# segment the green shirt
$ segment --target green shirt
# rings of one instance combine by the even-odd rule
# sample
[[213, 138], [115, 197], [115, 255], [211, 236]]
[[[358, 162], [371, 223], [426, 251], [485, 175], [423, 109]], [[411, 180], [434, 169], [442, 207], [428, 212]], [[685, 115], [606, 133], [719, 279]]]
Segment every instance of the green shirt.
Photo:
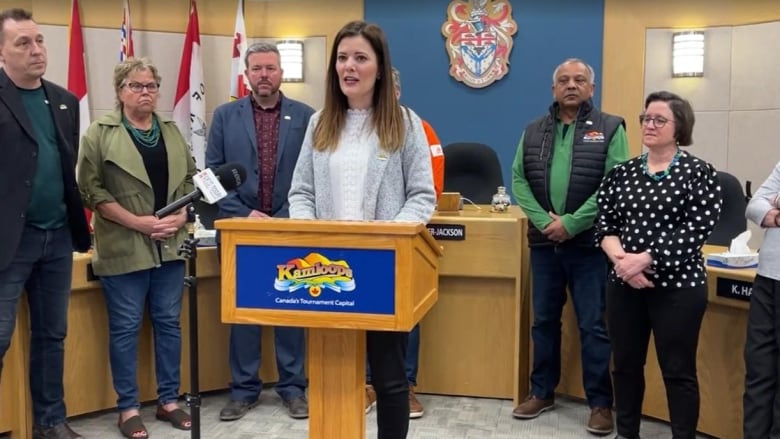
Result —
[[18, 88], [24, 106], [32, 126], [33, 133], [38, 145], [36, 171], [32, 182], [24, 182], [32, 187], [26, 213], [26, 223], [42, 229], [55, 229], [66, 225], [66, 207], [64, 199], [64, 187], [61, 162], [55, 125], [44, 90], [40, 87], [33, 90]]
[[[561, 216], [562, 224], [570, 236], [576, 235], [592, 227], [597, 214], [596, 193], [592, 194], [585, 203], [572, 213], [560, 215], [564, 211], [570, 177], [573, 137], [575, 130], [573, 124], [566, 129], [564, 134], [564, 125], [559, 119], [556, 123], [552, 156], [550, 165], [549, 196], [555, 213]], [[523, 150], [524, 132], [520, 140], [512, 168], [512, 188], [515, 199], [530, 221], [537, 229], [542, 230], [553, 220], [535, 198], [524, 173], [523, 160]], [[605, 175], [613, 166], [628, 159], [628, 143], [625, 129], [619, 125], [608, 146], [607, 157], [604, 170]]]

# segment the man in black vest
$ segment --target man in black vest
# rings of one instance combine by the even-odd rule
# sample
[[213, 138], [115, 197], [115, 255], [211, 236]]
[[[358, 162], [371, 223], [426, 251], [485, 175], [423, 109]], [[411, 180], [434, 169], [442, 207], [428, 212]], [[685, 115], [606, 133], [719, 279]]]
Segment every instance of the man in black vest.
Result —
[[33, 439], [70, 439], [82, 437], [68, 428], [63, 397], [63, 366], [68, 304], [71, 285], [73, 250], [87, 251], [91, 244], [83, 207], [75, 180], [75, 160], [79, 134], [79, 103], [73, 95], [61, 87], [42, 79], [48, 62], [44, 39], [30, 13], [21, 9], [0, 11], [0, 94], [0, 135], [3, 158], [0, 162], [0, 370], [3, 357], [9, 346], [15, 323], [17, 306], [23, 289], [27, 292], [31, 328], [29, 368], [33, 415]]
[[554, 392], [560, 377], [561, 317], [568, 286], [579, 327], [584, 388], [591, 411], [586, 429], [593, 434], [610, 434], [613, 429], [612, 407], [613, 397], [609, 372], [610, 346], [603, 317], [605, 307], [606, 257], [595, 244], [593, 225], [597, 212], [596, 193], [603, 177], [614, 165], [627, 159], [627, 142], [623, 119], [601, 112], [593, 106], [594, 70], [580, 59], [568, 59], [556, 68], [553, 75], [552, 91], [554, 102], [547, 113], [527, 126], [521, 139], [513, 165], [513, 194], [529, 220], [528, 234], [532, 280], [534, 362], [530, 381], [531, 387], [529, 395], [512, 413], [518, 419], [531, 419], [554, 407]]

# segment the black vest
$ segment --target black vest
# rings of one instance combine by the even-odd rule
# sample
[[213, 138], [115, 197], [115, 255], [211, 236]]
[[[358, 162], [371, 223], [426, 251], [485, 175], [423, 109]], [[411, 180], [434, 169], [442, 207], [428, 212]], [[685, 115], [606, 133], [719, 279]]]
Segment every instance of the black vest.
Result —
[[[601, 112], [593, 106], [592, 101], [588, 100], [581, 105], [575, 122], [569, 182], [564, 214], [573, 213], [597, 191], [604, 176], [604, 170], [609, 145], [618, 127], [626, 124], [622, 118]], [[548, 114], [530, 123], [525, 129], [523, 146], [523, 165], [526, 179], [535, 198], [546, 211], [554, 211], [549, 195], [549, 186], [550, 170], [558, 110], [558, 104], [554, 103], [550, 108]], [[593, 227], [565, 241], [564, 245], [595, 246], [595, 241]], [[528, 227], [528, 240], [530, 246], [555, 245], [553, 241], [548, 240], [530, 221]]]

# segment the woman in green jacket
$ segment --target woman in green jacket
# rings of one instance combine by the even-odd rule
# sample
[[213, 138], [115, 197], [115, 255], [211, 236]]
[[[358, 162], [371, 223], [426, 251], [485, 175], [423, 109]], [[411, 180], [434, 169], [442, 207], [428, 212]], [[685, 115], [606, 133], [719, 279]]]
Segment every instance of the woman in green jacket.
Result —
[[154, 334], [155, 365], [158, 393], [157, 419], [169, 422], [176, 428], [186, 430], [191, 426], [190, 416], [177, 405], [180, 376], [180, 314], [185, 264], [176, 251], [187, 235], [185, 225], [187, 216], [185, 209], [163, 218], [154, 217], [154, 212], [193, 190], [192, 178], [196, 171], [195, 163], [181, 134], [173, 122], [164, 120], [155, 113], [161, 79], [155, 66], [145, 59], [130, 58], [115, 66], [113, 82], [117, 98], [117, 110], [94, 121], [81, 140], [78, 162], [78, 181], [85, 205], [95, 211], [93, 269], [101, 281], [108, 313], [110, 362], [119, 415], [118, 425], [124, 437], [145, 439], [149, 435], [140, 417], [136, 372], [138, 336], [147, 300]]

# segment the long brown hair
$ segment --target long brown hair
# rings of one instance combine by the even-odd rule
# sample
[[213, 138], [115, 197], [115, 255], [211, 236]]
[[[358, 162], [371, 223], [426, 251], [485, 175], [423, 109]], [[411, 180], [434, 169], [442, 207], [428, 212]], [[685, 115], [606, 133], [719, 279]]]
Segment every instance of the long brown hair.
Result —
[[392, 78], [390, 54], [384, 33], [379, 26], [361, 21], [352, 21], [344, 26], [337, 34], [332, 47], [327, 75], [324, 107], [315, 127], [313, 135], [313, 148], [320, 151], [335, 148], [345, 124], [348, 107], [347, 97], [342, 93], [336, 66], [339, 44], [346, 37], [362, 36], [369, 43], [377, 56], [378, 77], [374, 86], [372, 105], [371, 126], [375, 131], [382, 149], [392, 153], [401, 147], [405, 132], [402, 112], [396, 98]]

